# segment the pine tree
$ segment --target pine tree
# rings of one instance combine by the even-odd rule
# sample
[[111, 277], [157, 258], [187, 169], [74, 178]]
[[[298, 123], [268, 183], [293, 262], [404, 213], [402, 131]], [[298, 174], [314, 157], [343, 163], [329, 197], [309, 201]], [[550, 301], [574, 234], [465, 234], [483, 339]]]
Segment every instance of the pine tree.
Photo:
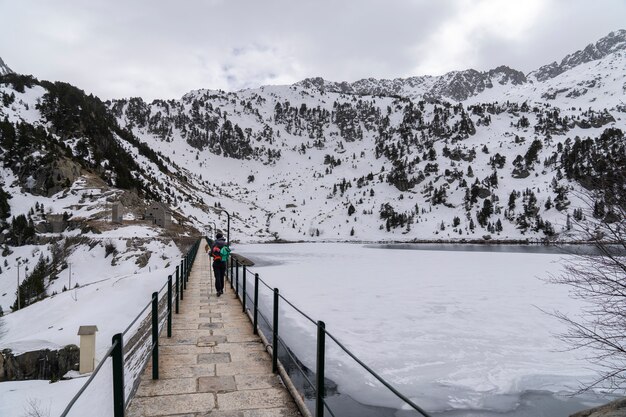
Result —
[[489, 198], [488, 198], [483, 201], [483, 206], [479, 213], [478, 212], [477, 218], [481, 226], [485, 227], [487, 220], [493, 213], [493, 204]]
[[512, 211], [515, 209], [515, 201], [517, 197], [516, 192], [514, 191], [512, 191], [509, 197], [508, 206], [509, 210]]
[[549, 196], [545, 204], [545, 209], [548, 210], [552, 207], [552, 201], [550, 197]]
[[596, 200], [594, 203], [593, 212], [593, 216], [596, 218], [600, 219], [604, 217], [606, 213], [605, 210], [605, 206], [603, 201], [601, 200]]

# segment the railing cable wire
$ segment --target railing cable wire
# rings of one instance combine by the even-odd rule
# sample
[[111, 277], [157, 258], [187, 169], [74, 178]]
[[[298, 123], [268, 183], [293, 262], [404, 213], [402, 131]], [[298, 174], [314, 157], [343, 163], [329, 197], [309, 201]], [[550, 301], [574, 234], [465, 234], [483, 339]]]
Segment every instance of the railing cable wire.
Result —
[[72, 399], [63, 412], [60, 417], [64, 417], [68, 414], [72, 407], [78, 399], [82, 394], [88, 387], [98, 373], [117, 345], [117, 341], [112, 344], [106, 352], [102, 359], [89, 378], [86, 382], [76, 394]]
[[350, 351], [330, 333], [328, 331], [324, 330], [327, 336], [331, 338], [344, 352], [359, 364], [373, 376], [382, 384], [386, 387], [393, 393], [412, 407], [426, 417], [430, 417], [428, 413], [396, 389], [384, 379], [368, 366], [364, 363]]

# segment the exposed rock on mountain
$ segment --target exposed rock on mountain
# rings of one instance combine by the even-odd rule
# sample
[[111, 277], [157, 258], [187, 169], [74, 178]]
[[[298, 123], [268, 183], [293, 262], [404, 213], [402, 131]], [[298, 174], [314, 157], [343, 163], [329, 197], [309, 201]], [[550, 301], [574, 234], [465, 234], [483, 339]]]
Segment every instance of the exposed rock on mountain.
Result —
[[13, 73], [13, 72], [4, 62], [0, 56], [0, 76], [8, 74]]
[[399, 78], [392, 80], [367, 78], [352, 83], [327, 81], [322, 78], [308, 78], [294, 85], [317, 90], [321, 92], [331, 92], [344, 94], [394, 96], [400, 96], [413, 98], [444, 99], [456, 101], [463, 101], [493, 87], [494, 83], [502, 85], [520, 85], [527, 82], [525, 75], [521, 72], [505, 66], [501, 66], [486, 72], [481, 72], [471, 69], [463, 71], [454, 71], [438, 77], [428, 76], [404, 78]]
[[537, 70], [530, 73], [529, 75], [539, 81], [544, 81], [555, 77], [576, 66], [603, 58], [612, 53], [626, 49], [626, 30], [621, 30], [611, 33], [594, 44], [590, 44], [582, 50], [576, 52], [566, 56], [560, 63], [555, 62], [541, 67]]

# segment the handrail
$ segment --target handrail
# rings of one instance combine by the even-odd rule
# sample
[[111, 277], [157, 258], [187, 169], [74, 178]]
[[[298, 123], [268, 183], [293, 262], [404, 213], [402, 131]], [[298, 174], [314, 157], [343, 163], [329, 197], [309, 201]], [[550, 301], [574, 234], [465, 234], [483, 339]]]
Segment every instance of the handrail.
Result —
[[[170, 298], [161, 312], [158, 306], [167, 296], [159, 297], [161, 292], [171, 283], [172, 274], [167, 277], [165, 284], [156, 292], [152, 294], [151, 300], [131, 322], [123, 332], [115, 335], [111, 345], [100, 362], [87, 381], [75, 395], [66, 407], [60, 417], [66, 417], [76, 402], [88, 387], [108, 358], [113, 356], [113, 367], [114, 417], [123, 416], [125, 407], [130, 402], [130, 398], [124, 401], [124, 377], [123, 338], [144, 314], [148, 308], [156, 304], [157, 310], [157, 326], [152, 326], [152, 332], [160, 333], [166, 321], [171, 319], [172, 301]], [[171, 295], [176, 296], [177, 314], [179, 295], [181, 300], [186, 285], [184, 285], [189, 278], [192, 263], [196, 256], [201, 238], [199, 238], [184, 255], [181, 264], [180, 279], [176, 281], [177, 285]], [[148, 351], [158, 355], [158, 340], [151, 345]], [[177, 265], [175, 276], [178, 278], [180, 272]], [[129, 395], [131, 398], [135, 391], [131, 390]], [[143, 367], [147, 364], [148, 355]]]
[[103, 358], [93, 372], [87, 381], [76, 394], [68, 404], [64, 410], [60, 417], [64, 417], [68, 414], [72, 407], [78, 399], [87, 388], [95, 377], [113, 351], [117, 345], [117, 340], [110, 347], [105, 354]]
[[329, 332], [325, 330], [323, 330], [327, 336], [328, 336], [347, 354], [358, 363], [373, 376], [380, 382], [397, 396], [419, 412], [425, 417], [429, 417], [429, 414], [416, 404], [400, 392], [380, 376], [377, 373], [364, 363], [350, 351]]
[[281, 294], [279, 294], [279, 297], [282, 299], [296, 311], [299, 313], [304, 317], [309, 320], [312, 324], [317, 325], [317, 322], [313, 320], [313, 319], [303, 312], [288, 300]]
[[[305, 318], [318, 327], [318, 340], [320, 330], [323, 336], [327, 335], [349, 356], [354, 360], [383, 385], [401, 400], [425, 417], [431, 417], [427, 412], [399, 391], [361, 360], [340, 342], [336, 337], [326, 330], [324, 324], [314, 320], [258, 276], [257, 272], [255, 282], [260, 282], [271, 291], [274, 292], [275, 300], [281, 299], [285, 302]], [[334, 414], [324, 399], [322, 384], [322, 394], [318, 393], [319, 385], [317, 389], [306, 375], [290, 352], [284, 341], [277, 335], [276, 340], [285, 350], [295, 364], [297, 369], [305, 379], [307, 383], [313, 387], [325, 408], [334, 416]], [[268, 320], [262, 313], [255, 303], [255, 314], [258, 313], [265, 322], [268, 327], [272, 328]], [[236, 268], [242, 267], [249, 272], [253, 271], [239, 264], [236, 260]], [[278, 346], [272, 346], [273, 355], [277, 355]], [[233, 277], [229, 276], [232, 284]], [[274, 305], [275, 312], [278, 305]], [[231, 259], [231, 268], [234, 266]]]
[[143, 314], [151, 305], [151, 302], [147, 304], [146, 305], [142, 310], [133, 320], [124, 331], [122, 334], [125, 336], [126, 334], [137, 321]]

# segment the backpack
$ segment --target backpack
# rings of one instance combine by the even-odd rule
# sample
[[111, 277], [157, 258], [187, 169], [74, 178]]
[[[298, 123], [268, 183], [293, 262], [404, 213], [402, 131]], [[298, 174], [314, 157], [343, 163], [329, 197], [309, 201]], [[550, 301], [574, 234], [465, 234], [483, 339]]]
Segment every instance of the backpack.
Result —
[[221, 258], [221, 259], [223, 262], [227, 262], [230, 256], [231, 251], [229, 247], [225, 245], [226, 246], [223, 246], [220, 252]]
[[221, 261], [222, 259], [220, 248], [216, 245], [215, 245], [212, 250], [212, 254], [214, 261]]

